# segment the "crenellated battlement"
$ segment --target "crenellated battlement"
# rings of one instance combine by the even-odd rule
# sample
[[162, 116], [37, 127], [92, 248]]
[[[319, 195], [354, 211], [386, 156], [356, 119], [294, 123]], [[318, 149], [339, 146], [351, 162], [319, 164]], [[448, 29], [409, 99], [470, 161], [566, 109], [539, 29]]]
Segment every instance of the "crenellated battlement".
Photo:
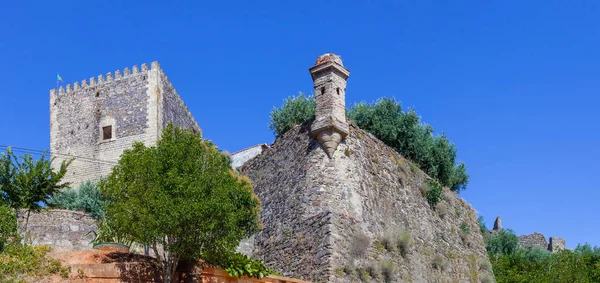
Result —
[[70, 94], [77, 91], [85, 89], [91, 87], [95, 87], [110, 83], [135, 76], [142, 75], [146, 73], [150, 70], [158, 70], [164, 76], [164, 72], [160, 69], [160, 65], [157, 61], [153, 61], [149, 70], [146, 63], [141, 64], [141, 72], [139, 67], [135, 65], [130, 68], [126, 67], [122, 70], [117, 70], [113, 73], [109, 72], [104, 75], [101, 74], [97, 76], [97, 79], [93, 77], [88, 80], [83, 80], [80, 82], [74, 82], [73, 85], [69, 84], [66, 85], [66, 89], [61, 85], [58, 90], [52, 88], [51, 92], [59, 95], [67, 93]]

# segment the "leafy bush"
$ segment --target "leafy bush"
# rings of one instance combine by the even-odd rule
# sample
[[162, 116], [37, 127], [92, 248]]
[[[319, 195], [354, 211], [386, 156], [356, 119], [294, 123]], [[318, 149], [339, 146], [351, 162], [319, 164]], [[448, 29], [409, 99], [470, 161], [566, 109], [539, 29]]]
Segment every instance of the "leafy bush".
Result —
[[270, 118], [269, 127], [278, 138], [294, 126], [302, 123], [314, 117], [316, 108], [315, 100], [313, 96], [306, 97], [303, 93], [299, 93], [299, 95], [295, 97], [289, 97], [285, 100], [283, 105], [278, 109], [274, 107], [270, 114]]
[[494, 281], [492, 277], [490, 275], [486, 274], [482, 274], [481, 276], [480, 274], [480, 282], [483, 283], [493, 283]]
[[378, 266], [373, 264], [374, 265], [368, 265], [366, 268], [366, 270], [370, 277], [376, 279], [378, 278], [380, 274], [379, 271]]
[[17, 231], [17, 218], [15, 212], [10, 207], [6, 206], [0, 206], [0, 252], [2, 252], [7, 245], [18, 236]]
[[486, 259], [479, 259], [477, 262], [480, 270], [488, 272], [492, 271], [492, 267], [490, 262]]
[[240, 277], [244, 276], [258, 278], [263, 278], [263, 277], [273, 273], [273, 272], [267, 269], [260, 261], [248, 258], [248, 257], [242, 254], [236, 253], [232, 253], [225, 256], [223, 256], [216, 259], [212, 263], [219, 266], [223, 268], [227, 271], [230, 276]]
[[102, 198], [98, 188], [98, 184], [89, 181], [80, 185], [78, 189], [67, 188], [56, 194], [48, 201], [51, 207], [79, 211], [83, 211], [89, 214], [96, 219], [100, 219], [104, 214], [104, 201]]
[[412, 239], [410, 235], [406, 232], [400, 232], [396, 237], [396, 246], [402, 257], [406, 257], [406, 256], [410, 251], [410, 247], [412, 243]]
[[414, 110], [402, 111], [401, 105], [393, 99], [383, 98], [371, 104], [362, 102], [354, 105], [348, 112], [349, 119], [355, 121], [359, 127], [371, 133], [408, 159], [417, 164], [430, 176], [438, 180], [442, 185], [450, 187], [454, 191], [460, 191], [466, 189], [468, 178], [465, 164], [456, 164], [456, 150], [453, 145], [443, 134], [434, 136], [432, 127], [422, 123], [420, 118]]
[[496, 255], [511, 255], [516, 251], [519, 244], [519, 238], [515, 235], [513, 231], [509, 229], [502, 229], [497, 232], [493, 234], [488, 236], [484, 239], [485, 241], [486, 250], [490, 253]]
[[379, 269], [383, 278], [384, 282], [392, 282], [394, 278], [394, 265], [391, 261], [387, 260], [380, 262], [380, 264]]
[[[411, 171], [415, 162], [430, 176], [436, 179], [443, 185], [449, 187], [454, 191], [458, 192], [466, 189], [469, 177], [466, 172], [466, 166], [462, 163], [456, 164], [456, 150], [454, 146], [443, 134], [434, 136], [432, 127], [423, 123], [414, 110], [402, 111], [401, 105], [393, 99], [383, 98], [373, 103], [358, 103], [347, 110], [347, 117], [355, 122], [359, 127], [371, 133], [411, 161]], [[314, 97], [301, 95], [287, 98], [279, 109], [275, 108], [271, 111], [269, 127], [278, 138], [295, 125], [300, 124], [314, 117], [316, 107]]]
[[485, 221], [483, 216], [479, 216], [477, 220], [478, 220], [479, 228], [481, 234], [486, 235], [488, 232], [488, 228], [486, 226]]
[[432, 264], [431, 262], [433, 268], [436, 269], [443, 271], [447, 268], [447, 264], [445, 261], [443, 257], [438, 254], [436, 254], [432, 260]]
[[579, 253], [568, 250], [562, 250], [555, 253], [548, 253], [546, 257], [540, 261], [531, 259], [518, 253], [499, 255], [490, 254], [490, 259], [492, 263], [494, 272], [497, 282], [600, 282], [600, 256], [595, 254], [587, 253]]
[[575, 253], [582, 254], [594, 254], [600, 256], [600, 247], [596, 246], [593, 246], [593, 248], [590, 244], [586, 243], [584, 244], [578, 244], [576, 248], [574, 250]]
[[360, 258], [364, 257], [370, 244], [370, 239], [368, 236], [361, 232], [356, 232], [351, 239], [350, 254], [353, 258]]
[[24, 282], [24, 276], [45, 276], [51, 274], [59, 274], [64, 277], [68, 277], [70, 269], [62, 266], [60, 261], [47, 258], [46, 255], [51, 249], [46, 246], [35, 246], [23, 245], [19, 243], [8, 245], [0, 255], [0, 282], [10, 282], [14, 280], [18, 280]]
[[435, 207], [443, 198], [444, 194], [443, 193], [443, 188], [441, 184], [436, 181], [432, 179], [427, 180], [428, 185], [428, 189], [426, 192], [426, 196], [427, 200], [431, 207]]

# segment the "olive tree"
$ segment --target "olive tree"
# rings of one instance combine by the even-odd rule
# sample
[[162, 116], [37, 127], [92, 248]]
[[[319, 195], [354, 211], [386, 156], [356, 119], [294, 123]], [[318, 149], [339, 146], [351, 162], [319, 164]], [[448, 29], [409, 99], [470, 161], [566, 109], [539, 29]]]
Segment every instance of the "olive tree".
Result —
[[189, 130], [169, 125], [163, 131], [161, 137], [155, 146], [146, 146], [141, 143], [135, 143], [132, 148], [124, 151], [118, 163], [106, 179], [100, 182], [100, 190], [105, 200], [105, 220], [115, 231], [129, 236], [133, 241], [149, 245], [162, 267], [163, 282], [171, 282], [178, 263], [182, 260], [195, 260], [201, 258], [214, 258], [220, 255], [231, 255], [241, 240], [258, 230], [259, 202], [253, 193], [253, 186], [248, 178], [240, 175], [231, 169], [229, 158], [220, 152], [215, 145]]

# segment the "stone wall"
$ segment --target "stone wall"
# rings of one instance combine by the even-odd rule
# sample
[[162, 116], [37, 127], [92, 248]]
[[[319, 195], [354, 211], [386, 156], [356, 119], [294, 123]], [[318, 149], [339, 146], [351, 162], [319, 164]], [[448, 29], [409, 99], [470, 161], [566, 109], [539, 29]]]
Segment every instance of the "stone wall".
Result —
[[538, 246], [545, 249], [548, 249], [548, 242], [543, 234], [535, 232], [535, 233], [528, 235], [522, 235], [519, 237], [520, 243], [520, 245], [525, 246]]
[[[95, 220], [90, 216], [81, 212], [65, 210], [50, 210], [37, 213], [32, 213], [29, 215], [28, 228], [27, 230], [32, 238], [35, 245], [47, 245], [56, 249], [71, 250], [86, 250], [92, 248], [91, 241], [95, 235], [89, 231], [97, 231]], [[26, 216], [26, 212], [21, 212], [18, 217], [22, 227], [24, 227]]]
[[[108, 174], [124, 150], [131, 147], [134, 142], [138, 141], [150, 146], [156, 143], [163, 125], [172, 121], [182, 126], [200, 131], [198, 125], [157, 62], [153, 62], [150, 69], [143, 63], [141, 70], [135, 65], [131, 71], [125, 67], [122, 75], [119, 69], [114, 74], [108, 73], [89, 80], [84, 80], [81, 84], [67, 85], [66, 91], [62, 86], [59, 90], [50, 90], [50, 153], [60, 161], [65, 159], [76, 158], [70, 166], [64, 179], [74, 187], [88, 180], [96, 180]], [[103, 139], [102, 130], [104, 126], [112, 126], [112, 138]]]
[[[444, 199], [435, 210], [431, 208], [422, 193], [426, 186], [426, 175], [376, 138], [351, 124], [348, 136], [329, 159], [317, 141], [309, 137], [310, 122], [294, 128], [282, 136], [267, 150], [243, 166], [241, 170], [253, 180], [256, 195], [261, 199], [261, 219], [264, 229], [254, 237], [253, 256], [284, 275], [309, 280], [324, 279], [329, 282], [357, 282], [360, 271], [388, 264], [394, 267], [393, 281], [433, 282], [447, 280], [463, 282], [479, 280], [479, 276], [493, 276], [490, 272], [478, 269], [478, 262], [488, 260], [474, 211], [468, 204], [451, 192], [446, 191]], [[406, 233], [411, 240], [404, 257], [397, 251], [388, 251], [381, 246], [385, 239], [396, 239]]]

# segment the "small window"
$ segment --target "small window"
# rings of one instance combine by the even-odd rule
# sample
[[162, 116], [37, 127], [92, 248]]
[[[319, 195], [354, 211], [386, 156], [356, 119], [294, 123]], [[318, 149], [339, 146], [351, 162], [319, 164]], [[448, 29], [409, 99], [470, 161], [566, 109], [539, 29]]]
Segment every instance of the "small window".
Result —
[[112, 139], [112, 126], [108, 125], [110, 126], [106, 126], [102, 127], [102, 139], [104, 140], [108, 140]]
[[340, 95], [340, 88], [338, 88], [340, 87], [336, 88], [337, 94]]

